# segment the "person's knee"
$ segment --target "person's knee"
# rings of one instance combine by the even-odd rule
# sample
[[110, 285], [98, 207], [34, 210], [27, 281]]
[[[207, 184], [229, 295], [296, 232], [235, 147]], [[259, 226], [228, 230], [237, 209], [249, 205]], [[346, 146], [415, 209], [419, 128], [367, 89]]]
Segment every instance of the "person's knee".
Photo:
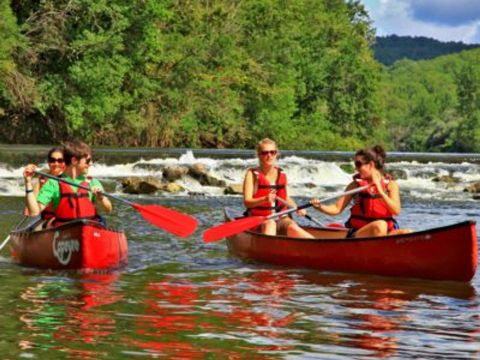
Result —
[[312, 235], [303, 229], [297, 224], [295, 223], [293, 223], [289, 225], [287, 229], [287, 236], [291, 237], [304, 238], [313, 238], [313, 235]]
[[263, 225], [263, 233], [269, 235], [276, 235], [276, 222], [273, 220], [267, 220]]
[[298, 231], [299, 228], [297, 224], [293, 223], [292, 223], [287, 226], [287, 235], [290, 236], [295, 235]]
[[372, 225], [372, 232], [374, 236], [383, 236], [387, 234], [388, 232], [388, 225], [386, 221], [381, 220], [373, 222]]

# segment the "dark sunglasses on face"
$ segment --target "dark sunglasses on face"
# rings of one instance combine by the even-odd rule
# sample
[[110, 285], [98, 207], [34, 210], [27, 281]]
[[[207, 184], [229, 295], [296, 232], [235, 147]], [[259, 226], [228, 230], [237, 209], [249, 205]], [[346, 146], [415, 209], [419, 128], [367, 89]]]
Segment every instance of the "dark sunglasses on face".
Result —
[[48, 163], [57, 163], [62, 164], [64, 163], [64, 159], [62, 158], [60, 158], [48, 157]]
[[364, 165], [368, 163], [367, 162], [363, 162], [358, 160], [353, 162], [355, 163], [354, 164], [355, 168], [359, 168]]
[[92, 158], [90, 157], [86, 157], [85, 159], [85, 163], [88, 164], [90, 164], [92, 162]]
[[277, 150], [272, 150], [268, 151], [262, 151], [259, 153], [263, 156], [266, 156], [270, 154], [270, 155], [274, 156], [277, 155]]

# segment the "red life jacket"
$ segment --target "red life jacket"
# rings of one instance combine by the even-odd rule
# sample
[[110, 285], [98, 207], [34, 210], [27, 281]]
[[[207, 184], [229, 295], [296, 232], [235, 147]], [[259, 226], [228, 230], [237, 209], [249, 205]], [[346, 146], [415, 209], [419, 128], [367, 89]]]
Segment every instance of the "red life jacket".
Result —
[[[376, 186], [372, 186], [354, 196], [354, 204], [351, 209], [351, 216], [345, 224], [348, 228], [359, 229], [371, 222], [377, 220], [386, 220], [388, 227], [388, 231], [394, 230], [396, 222], [386, 204], [379, 194]], [[389, 175], [385, 175], [383, 178], [381, 183], [384, 190], [388, 195], [388, 184], [393, 178]], [[368, 181], [361, 179], [358, 174], [353, 177], [359, 188], [369, 184]]]
[[[55, 217], [55, 212], [51, 203], [50, 202], [42, 211], [40, 215], [42, 220], [47, 220], [47, 221]], [[39, 188], [40, 190], [43, 186], [48, 180], [48, 178], [41, 176], [39, 178]]]
[[[60, 190], [60, 201], [58, 206], [55, 211], [55, 226], [60, 223], [78, 219], [82, 219], [99, 220], [95, 205], [90, 200], [88, 191], [84, 189], [78, 188], [77, 192], [73, 191], [71, 186], [62, 182], [59, 182]], [[81, 183], [82, 186], [89, 186], [88, 180]]]
[[[286, 175], [281, 168], [277, 168], [277, 178], [275, 184], [271, 184], [266, 178], [264, 174], [258, 169], [250, 169], [254, 177], [256, 188], [253, 198], [258, 198], [263, 197], [275, 190], [277, 196], [285, 200], [287, 199], [287, 191], [286, 193], [287, 180]], [[269, 202], [265, 202], [255, 207], [247, 209], [247, 213], [252, 216], [267, 216], [275, 212], [279, 212], [287, 208], [285, 205], [277, 200], [273, 205]]]

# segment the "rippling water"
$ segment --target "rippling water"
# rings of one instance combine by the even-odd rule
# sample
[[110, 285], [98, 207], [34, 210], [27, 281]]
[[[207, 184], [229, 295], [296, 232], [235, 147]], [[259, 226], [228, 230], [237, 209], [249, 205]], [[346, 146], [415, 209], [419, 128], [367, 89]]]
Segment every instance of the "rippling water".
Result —
[[[258, 264], [249, 264], [229, 256], [225, 243], [202, 244], [201, 236], [203, 230], [222, 221], [223, 206], [241, 207], [240, 197], [208, 196], [175, 196], [171, 197], [129, 197], [133, 202], [158, 203], [195, 215], [201, 222], [199, 230], [190, 238], [178, 239], [150, 226], [131, 208], [116, 203], [115, 214], [108, 217], [109, 224], [123, 228], [129, 239], [129, 265], [112, 273], [83, 274], [75, 272], [44, 271], [19, 267], [10, 262], [7, 251], [3, 251], [0, 263], [0, 330], [0, 352], [5, 359], [120, 359], [143, 358], [194, 359], [318, 359], [382, 358], [463, 359], [480, 358], [479, 280], [477, 275], [470, 283], [441, 282], [279, 268]], [[418, 229], [442, 225], [480, 217], [477, 202], [454, 194], [446, 199], [433, 196], [427, 198], [417, 197], [413, 190], [404, 197], [401, 225]], [[22, 201], [21, 197], [3, 196], [0, 200], [0, 233], [3, 237], [21, 218]], [[332, 220], [315, 214], [322, 222]]]

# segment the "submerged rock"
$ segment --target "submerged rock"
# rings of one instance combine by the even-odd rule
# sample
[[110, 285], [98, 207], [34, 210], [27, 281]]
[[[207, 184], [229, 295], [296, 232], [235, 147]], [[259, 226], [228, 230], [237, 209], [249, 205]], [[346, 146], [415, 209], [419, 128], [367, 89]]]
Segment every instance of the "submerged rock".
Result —
[[180, 185], [172, 182], [172, 183], [165, 184], [163, 185], [161, 190], [165, 192], [174, 193], [176, 193], [184, 191], [184, 188]]
[[394, 179], [398, 180], [398, 179], [402, 180], [406, 180], [408, 177], [408, 175], [406, 171], [401, 169], [390, 169], [392, 170], [388, 170], [387, 173], [391, 174]]
[[156, 178], [151, 176], [145, 177], [130, 177], [123, 179], [121, 183], [122, 187], [122, 192], [130, 194], [150, 194], [154, 193], [162, 188], [163, 184], [160, 180]]
[[218, 179], [208, 173], [207, 167], [203, 164], [199, 163], [195, 163], [189, 168], [188, 173], [191, 177], [197, 180], [202, 186], [206, 186], [225, 187], [226, 183], [224, 180]]
[[480, 182], [474, 182], [476, 183], [472, 183], [466, 187], [463, 191], [465, 192], [474, 193], [480, 193]]
[[182, 166], [167, 166], [167, 167], [163, 169], [163, 178], [168, 181], [172, 182], [182, 178], [184, 176], [189, 172], [189, 168]]
[[433, 182], [443, 182], [448, 184], [449, 185], [458, 184], [460, 181], [460, 179], [456, 177], [449, 175], [441, 175], [443, 176], [438, 176], [432, 179]]
[[229, 195], [236, 195], [243, 194], [243, 184], [231, 184], [224, 189], [224, 194]]

